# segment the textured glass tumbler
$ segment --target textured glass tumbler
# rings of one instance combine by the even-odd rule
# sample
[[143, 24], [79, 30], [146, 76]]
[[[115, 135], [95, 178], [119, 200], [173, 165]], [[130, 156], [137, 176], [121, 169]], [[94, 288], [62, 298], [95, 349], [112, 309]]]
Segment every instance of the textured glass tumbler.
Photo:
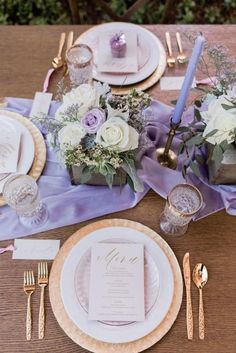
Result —
[[187, 230], [189, 223], [195, 214], [199, 211], [202, 206], [203, 202], [202, 196], [200, 192], [197, 188], [192, 185], [188, 184], [179, 184], [174, 187], [170, 192], [167, 198], [166, 204], [163, 212], [160, 217], [160, 228], [164, 234], [176, 236], [185, 234]]
[[45, 204], [41, 202], [38, 188], [37, 184], [33, 178], [27, 175], [13, 175], [5, 184], [3, 190], [3, 196], [8, 205], [14, 209], [18, 215], [20, 221], [24, 226], [29, 227], [40, 226], [45, 223], [48, 218], [48, 212]]
[[89, 83], [93, 82], [92, 81], [93, 59], [93, 53], [91, 49], [87, 45], [83, 44], [79, 44], [71, 47], [68, 51], [66, 55], [66, 60], [68, 68], [71, 83], [72, 87], [76, 87], [82, 84]]

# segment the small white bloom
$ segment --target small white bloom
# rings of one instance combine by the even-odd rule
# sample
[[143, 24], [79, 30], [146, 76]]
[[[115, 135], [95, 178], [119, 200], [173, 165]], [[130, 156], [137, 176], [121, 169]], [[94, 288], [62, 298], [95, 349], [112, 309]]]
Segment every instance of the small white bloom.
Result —
[[58, 133], [58, 139], [62, 150], [66, 149], [68, 146], [75, 147], [79, 145], [81, 141], [82, 138], [86, 135], [86, 131], [80, 123], [69, 123], [61, 129]]
[[207, 111], [201, 113], [202, 116], [207, 125], [204, 131], [203, 136], [205, 136], [212, 131], [216, 129], [219, 130], [212, 136], [207, 138], [207, 141], [213, 144], [219, 144], [226, 139], [229, 143], [233, 142], [233, 138], [230, 134], [231, 131], [236, 128], [236, 108], [234, 109], [227, 110], [222, 107], [222, 104], [231, 105], [233, 104], [228, 101], [229, 97], [223, 95], [216, 99], [212, 99], [209, 104]]
[[126, 121], [130, 120], [129, 119], [129, 109], [128, 109], [125, 111], [120, 110], [112, 108], [108, 102], [107, 104], [107, 109], [108, 113], [107, 118], [110, 119], [114, 117], [119, 117]]
[[138, 132], [132, 127], [125, 122], [122, 118], [118, 117], [112, 117], [103, 124], [98, 131], [96, 138], [96, 142], [104, 147], [110, 147], [116, 149], [121, 152], [131, 150], [138, 148], [139, 136]]
[[99, 94], [93, 86], [89, 84], [83, 84], [73, 89], [70, 92], [66, 93], [63, 97], [63, 102], [56, 112], [55, 117], [57, 119], [61, 121], [63, 121], [66, 117], [66, 110], [72, 105], [78, 104], [78, 117], [81, 117], [91, 108], [99, 105], [99, 100], [100, 96]]

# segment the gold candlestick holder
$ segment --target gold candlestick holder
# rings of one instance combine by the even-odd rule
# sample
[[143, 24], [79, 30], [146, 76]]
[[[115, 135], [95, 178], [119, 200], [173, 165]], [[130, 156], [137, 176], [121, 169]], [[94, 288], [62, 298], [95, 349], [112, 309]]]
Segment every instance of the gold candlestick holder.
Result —
[[175, 124], [171, 122], [170, 129], [165, 147], [161, 148], [159, 148], [156, 150], [157, 158], [158, 162], [163, 166], [174, 170], [177, 168], [178, 158], [176, 153], [171, 150], [171, 147], [173, 139], [176, 133], [176, 131], [180, 124]]

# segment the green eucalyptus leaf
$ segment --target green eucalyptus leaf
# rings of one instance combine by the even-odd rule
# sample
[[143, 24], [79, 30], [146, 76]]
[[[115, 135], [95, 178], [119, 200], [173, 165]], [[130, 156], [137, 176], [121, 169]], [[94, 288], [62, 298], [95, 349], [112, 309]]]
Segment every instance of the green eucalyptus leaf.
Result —
[[184, 152], [184, 148], [185, 146], [184, 142], [181, 142], [178, 147], [177, 154], [179, 155], [183, 153]]
[[203, 143], [204, 140], [202, 136], [198, 134], [199, 135], [195, 135], [188, 140], [186, 142], [187, 147], [191, 147], [195, 145], [197, 146]]
[[187, 132], [191, 131], [189, 127], [187, 126], [182, 126], [178, 128], [177, 131], [183, 132]]
[[185, 179], [186, 178], [187, 170], [187, 169], [186, 165], [183, 165], [182, 170], [182, 175]]
[[215, 162], [216, 166], [216, 168], [220, 168], [219, 167], [223, 159], [223, 151], [221, 147], [221, 146], [216, 144], [213, 150], [211, 159]]
[[190, 167], [193, 172], [196, 176], [200, 177], [201, 173], [200, 172], [199, 165], [196, 163], [192, 161], [190, 163]]
[[196, 118], [197, 121], [201, 121], [202, 119], [200, 112], [198, 109], [194, 108], [194, 114]]
[[132, 180], [134, 186], [134, 190], [137, 192], [141, 192], [144, 190], [144, 186], [142, 182], [139, 178], [136, 170], [134, 160], [130, 159], [129, 159], [126, 157], [124, 157], [123, 160], [122, 167]]
[[204, 138], [206, 139], [214, 135], [218, 132], [218, 129], [215, 129], [213, 130], [206, 135], [205, 136]]
[[220, 144], [221, 147], [224, 152], [230, 148], [231, 144], [229, 144], [227, 140], [223, 140]]
[[107, 174], [105, 177], [107, 183], [110, 189], [112, 189], [114, 175], [112, 174]]
[[222, 107], [226, 110], [236, 109], [236, 106], [234, 105], [232, 105], [222, 104]]

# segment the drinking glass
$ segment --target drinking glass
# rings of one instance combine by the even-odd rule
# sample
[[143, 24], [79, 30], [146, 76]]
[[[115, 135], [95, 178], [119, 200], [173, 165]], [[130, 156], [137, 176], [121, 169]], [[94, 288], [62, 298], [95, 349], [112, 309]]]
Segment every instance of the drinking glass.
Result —
[[92, 81], [93, 58], [93, 53], [91, 49], [91, 48], [84, 44], [79, 44], [71, 47], [68, 51], [66, 55], [66, 59], [70, 78], [71, 83], [73, 87], [76, 87], [82, 84], [87, 83], [91, 83]]
[[160, 228], [164, 234], [176, 236], [185, 234], [187, 230], [189, 223], [195, 214], [199, 211], [202, 206], [203, 202], [202, 196], [199, 190], [195, 186], [185, 183], [187, 184], [179, 184], [174, 187], [170, 192], [167, 198], [166, 204], [163, 212], [160, 217]]
[[18, 215], [20, 221], [24, 226], [28, 227], [39, 226], [45, 223], [48, 217], [48, 212], [45, 204], [41, 202], [37, 184], [33, 178], [27, 175], [14, 175], [8, 179], [4, 186], [3, 191], [3, 196], [8, 205], [14, 209]]

